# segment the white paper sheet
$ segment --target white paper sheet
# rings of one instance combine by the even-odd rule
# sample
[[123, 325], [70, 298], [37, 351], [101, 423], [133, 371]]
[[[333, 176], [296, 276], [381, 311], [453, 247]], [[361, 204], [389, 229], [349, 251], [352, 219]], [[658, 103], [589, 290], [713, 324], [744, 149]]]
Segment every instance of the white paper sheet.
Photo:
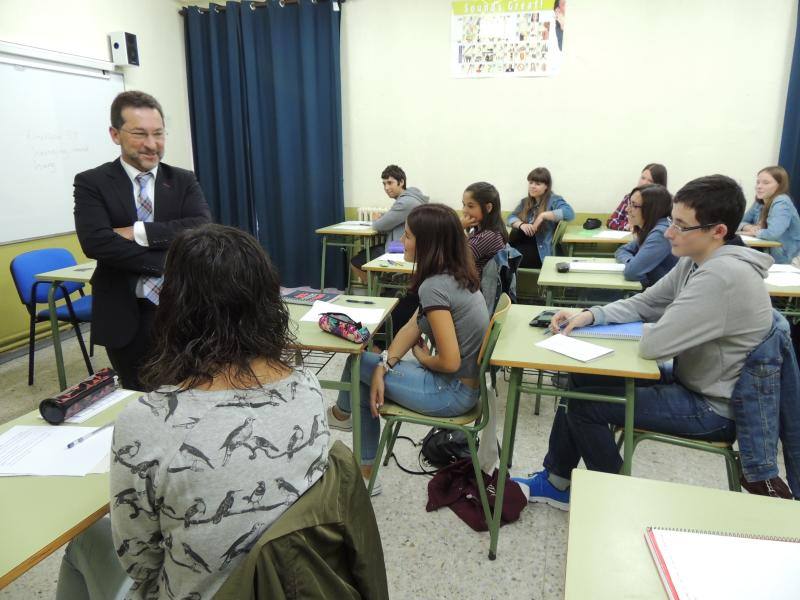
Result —
[[800, 287], [800, 274], [787, 272], [770, 272], [765, 280], [768, 285], [779, 287]]
[[413, 264], [411, 263], [406, 263], [403, 253], [385, 253], [377, 258], [376, 260], [397, 262], [407, 264]]
[[611, 273], [620, 273], [624, 271], [625, 265], [621, 263], [598, 262], [590, 261], [569, 261], [570, 272], [588, 272]]
[[363, 308], [359, 306], [369, 306], [367, 305], [354, 305], [347, 304], [345, 300], [341, 300], [336, 304], [318, 301], [313, 304], [309, 310], [300, 320], [307, 322], [318, 322], [321, 314], [329, 312], [336, 312], [345, 314], [355, 321], [360, 322], [365, 325], [379, 323], [384, 313], [383, 309], [377, 308]]
[[109, 452], [114, 427], [107, 428], [70, 449], [65, 446], [96, 429], [95, 427], [59, 426], [44, 425], [46, 426], [15, 426], [0, 436], [0, 475], [83, 476], [93, 470]]
[[583, 362], [588, 362], [609, 354], [613, 352], [613, 349], [591, 343], [561, 334], [555, 334], [535, 344], [536, 346], [541, 347]]
[[790, 264], [773, 264], [769, 269], [769, 273], [793, 273], [800, 274], [800, 269]]
[[617, 240], [624, 239], [630, 236], [632, 233], [625, 231], [605, 230], [595, 234], [591, 237], [595, 239], [606, 239]]
[[371, 227], [371, 222], [353, 221], [347, 221], [334, 225], [330, 226], [326, 229], [358, 229], [362, 228], [366, 229]]
[[745, 243], [749, 242], [751, 243], [759, 241], [759, 238], [758, 238], [754, 236], [742, 234], [740, 233], [739, 235], [743, 241]]

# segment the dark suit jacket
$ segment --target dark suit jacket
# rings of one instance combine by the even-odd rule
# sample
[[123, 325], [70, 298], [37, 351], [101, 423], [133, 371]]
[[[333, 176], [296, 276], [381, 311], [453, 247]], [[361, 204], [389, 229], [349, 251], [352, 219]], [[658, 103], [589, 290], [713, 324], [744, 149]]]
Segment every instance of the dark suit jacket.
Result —
[[91, 281], [93, 300], [92, 333], [95, 343], [112, 348], [121, 348], [133, 339], [139, 324], [139, 312], [135, 292], [137, 280], [142, 275], [159, 275], [163, 273], [166, 251], [170, 243], [179, 232], [211, 221], [211, 216], [198, 182], [192, 172], [160, 163], [157, 173], [154, 190], [154, 223], [144, 223], [149, 245], [144, 247], [115, 233], [112, 228], [131, 226], [137, 220], [136, 207], [131, 181], [118, 159], [77, 175], [74, 181], [74, 215], [77, 235], [84, 253], [99, 262]]

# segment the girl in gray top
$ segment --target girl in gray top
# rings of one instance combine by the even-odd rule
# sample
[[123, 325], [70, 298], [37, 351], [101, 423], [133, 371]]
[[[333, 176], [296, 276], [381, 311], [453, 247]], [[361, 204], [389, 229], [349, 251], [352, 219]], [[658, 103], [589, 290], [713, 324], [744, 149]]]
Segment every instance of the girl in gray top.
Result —
[[[414, 317], [398, 332], [389, 348], [381, 355], [365, 352], [361, 359], [362, 470], [365, 477], [370, 477], [378, 443], [380, 430], [379, 412], [385, 397], [400, 405], [427, 415], [449, 417], [464, 414], [476, 405], [479, 396], [477, 356], [489, 321], [486, 303], [480, 291], [478, 275], [459, 217], [453, 209], [442, 204], [429, 204], [414, 208], [408, 216], [403, 237], [406, 260], [417, 264], [409, 289], [419, 294], [420, 305]], [[332, 428], [350, 429], [350, 393], [342, 391], [336, 406], [329, 411], [329, 422]], [[419, 340], [424, 332], [437, 349], [433, 356]], [[402, 359], [410, 349], [414, 359]], [[350, 373], [348, 364], [343, 373]], [[372, 494], [379, 493], [377, 485]]]
[[129, 598], [211, 598], [271, 523], [321, 477], [326, 468], [330, 438], [319, 383], [311, 372], [290, 367], [281, 357], [290, 340], [288, 311], [281, 300], [278, 276], [260, 245], [250, 235], [233, 228], [210, 224], [181, 234], [169, 250], [155, 328], [157, 334], [152, 358], [145, 368], [143, 381], [156, 390], [131, 402], [117, 418], [112, 446], [111, 485], [111, 540], [107, 523], [88, 533], [93, 540], [72, 545], [66, 554], [59, 584], [59, 598], [114, 597], [127, 585]]

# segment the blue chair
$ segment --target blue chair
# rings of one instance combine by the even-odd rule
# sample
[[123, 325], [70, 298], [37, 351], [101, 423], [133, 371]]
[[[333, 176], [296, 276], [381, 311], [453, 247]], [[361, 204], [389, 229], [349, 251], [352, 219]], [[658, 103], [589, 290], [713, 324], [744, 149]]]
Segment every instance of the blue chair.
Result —
[[[35, 275], [42, 273], [76, 265], [75, 259], [68, 250], [61, 248], [54, 248], [30, 251], [16, 256], [10, 263], [11, 274], [21, 301], [25, 306], [30, 316], [29, 343], [29, 367], [28, 384], [32, 386], [34, 378], [35, 323], [51, 320], [49, 308], [37, 312], [36, 304], [48, 304], [48, 293], [51, 286], [51, 282], [37, 281]], [[89, 374], [94, 372], [80, 329], [80, 323], [91, 322], [92, 306], [92, 298], [83, 294], [84, 283], [61, 282], [55, 294], [55, 300], [65, 299], [65, 304], [56, 307], [57, 320], [71, 323], [75, 331]], [[73, 300], [70, 295], [79, 292], [80, 297]]]

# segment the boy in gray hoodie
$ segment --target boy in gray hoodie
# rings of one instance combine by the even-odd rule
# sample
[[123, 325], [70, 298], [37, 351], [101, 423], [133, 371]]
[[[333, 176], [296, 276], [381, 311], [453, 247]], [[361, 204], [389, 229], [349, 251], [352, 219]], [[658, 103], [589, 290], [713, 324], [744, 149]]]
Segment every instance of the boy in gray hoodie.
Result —
[[[574, 327], [611, 323], [645, 322], [639, 353], [646, 359], [674, 359], [674, 380], [665, 376], [656, 385], [636, 384], [634, 423], [636, 428], [713, 441], [730, 441], [736, 436], [730, 397], [747, 356], [768, 335], [772, 324], [772, 306], [763, 281], [773, 261], [769, 255], [735, 244], [735, 231], [745, 210], [745, 198], [739, 185], [727, 176], [715, 175], [692, 180], [675, 195], [670, 224], [665, 234], [680, 262], [654, 285], [635, 297], [584, 310], [567, 323], [573, 311], [561, 311], [553, 317], [552, 330], [568, 335]], [[568, 412], [561, 406], [555, 414], [543, 471], [517, 481], [529, 486], [531, 502], [542, 502], [567, 510], [571, 472], [583, 458], [587, 468], [617, 474], [623, 464], [609, 424], [623, 426], [625, 405], [570, 399]], [[613, 378], [572, 376], [571, 387], [579, 391], [624, 395], [623, 380]]]
[[[387, 195], [395, 201], [387, 212], [372, 223], [372, 227], [377, 231], [385, 234], [387, 243], [391, 241], [399, 241], [404, 231], [405, 220], [413, 208], [422, 204], [428, 203], [429, 197], [425, 195], [416, 187], [406, 188], [406, 175], [402, 168], [396, 165], [389, 165], [383, 170], [381, 177], [384, 190]], [[365, 276], [362, 268], [366, 261], [366, 251], [362, 250], [350, 260], [356, 276], [363, 281]], [[376, 258], [385, 252], [385, 245], [377, 245], [370, 248], [370, 258]]]

